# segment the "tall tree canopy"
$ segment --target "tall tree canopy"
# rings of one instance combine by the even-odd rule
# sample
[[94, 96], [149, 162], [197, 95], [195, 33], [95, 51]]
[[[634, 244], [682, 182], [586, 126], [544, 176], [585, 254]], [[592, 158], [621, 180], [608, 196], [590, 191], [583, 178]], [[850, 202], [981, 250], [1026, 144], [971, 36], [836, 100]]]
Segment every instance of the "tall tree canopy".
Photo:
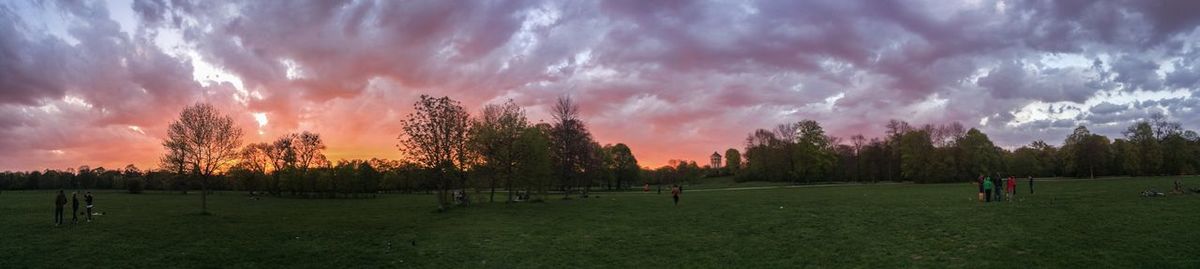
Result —
[[[482, 161], [476, 169], [488, 176], [491, 193], [489, 199], [493, 202], [498, 181], [502, 182], [506, 188], [511, 189], [513, 185], [513, 179], [518, 176], [516, 169], [521, 161], [518, 145], [521, 137], [529, 125], [528, 121], [523, 110], [510, 100], [501, 105], [492, 104], [485, 106], [479, 118], [472, 122], [471, 133], [471, 146]], [[510, 191], [509, 200], [513, 198]]]
[[[564, 196], [569, 196], [575, 189], [590, 183], [590, 179], [585, 177], [588, 168], [594, 166], [589, 162], [598, 162], [593, 151], [596, 149], [590, 133], [579, 117], [579, 107], [568, 97], [560, 97], [553, 108], [553, 114], [555, 121], [550, 131], [551, 152], [556, 168], [557, 176], [560, 180], [560, 187], [564, 192]], [[581, 195], [586, 195], [586, 188], [584, 193]]]
[[465, 183], [465, 171], [470, 163], [468, 139], [469, 129], [469, 115], [458, 102], [447, 97], [433, 97], [424, 94], [414, 105], [414, 112], [401, 122], [403, 132], [398, 138], [399, 142], [398, 147], [408, 158], [424, 168], [433, 170], [436, 174], [436, 184], [438, 191], [438, 209], [444, 209], [452, 203], [449, 194], [450, 187]]

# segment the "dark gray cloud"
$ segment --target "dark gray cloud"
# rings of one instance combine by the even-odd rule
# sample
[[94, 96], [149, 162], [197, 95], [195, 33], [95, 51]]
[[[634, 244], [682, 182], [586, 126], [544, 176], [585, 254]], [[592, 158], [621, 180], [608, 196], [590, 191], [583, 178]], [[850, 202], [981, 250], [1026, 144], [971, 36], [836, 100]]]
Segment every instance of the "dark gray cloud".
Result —
[[1103, 102], [1089, 109], [1089, 112], [1096, 114], [1110, 114], [1126, 110], [1128, 106], [1122, 105], [1118, 105], [1107, 102]]

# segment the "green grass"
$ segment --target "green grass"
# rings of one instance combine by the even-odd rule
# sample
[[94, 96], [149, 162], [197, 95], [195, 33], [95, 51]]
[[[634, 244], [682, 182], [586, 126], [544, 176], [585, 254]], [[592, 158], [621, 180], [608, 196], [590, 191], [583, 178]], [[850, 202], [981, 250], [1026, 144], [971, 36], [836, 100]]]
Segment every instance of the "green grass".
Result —
[[[742, 182], [735, 181], [734, 176], [724, 176], [720, 177], [702, 178], [692, 182], [680, 184], [684, 187], [684, 191], [691, 190], [709, 189], [730, 188], [746, 188], [761, 187], [782, 186], [791, 185], [790, 183], [784, 182], [764, 182], [760, 181]], [[655, 190], [655, 186], [651, 185], [651, 191]], [[669, 186], [664, 186], [664, 190], [669, 189]]]
[[[721, 268], [808, 267], [890, 268], [903, 267], [1006, 268], [1200, 268], [1200, 195], [1179, 195], [1144, 199], [1137, 194], [1150, 186], [1166, 192], [1175, 177], [1038, 183], [1036, 195], [1029, 195], [1022, 183], [1018, 202], [982, 204], [975, 201], [975, 186], [967, 184], [912, 185], [906, 184], [829, 186], [753, 190], [684, 192], [680, 206], [672, 206], [668, 195], [638, 193], [599, 193], [597, 198], [565, 200], [553, 199], [545, 203], [485, 204], [433, 214], [433, 197], [428, 195], [389, 195], [374, 199], [317, 200], [281, 199], [248, 200], [240, 193], [228, 192], [210, 196], [210, 216], [198, 215], [199, 195], [97, 193], [97, 208], [107, 213], [92, 223], [52, 226], [52, 192], [6, 191], [0, 194], [0, 268], [133, 267], [272, 267], [575, 268], [581, 267], [630, 268]], [[1185, 178], [1185, 185], [1200, 187], [1200, 178]]]

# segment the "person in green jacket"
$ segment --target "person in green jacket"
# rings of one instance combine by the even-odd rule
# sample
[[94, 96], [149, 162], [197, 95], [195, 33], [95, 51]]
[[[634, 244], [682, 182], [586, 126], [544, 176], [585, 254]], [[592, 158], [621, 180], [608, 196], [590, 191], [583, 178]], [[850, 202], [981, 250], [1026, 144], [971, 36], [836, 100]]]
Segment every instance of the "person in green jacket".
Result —
[[992, 191], [994, 187], [993, 181], [989, 178], [983, 182], [984, 191], [986, 198], [986, 202], [991, 202], [993, 196]]

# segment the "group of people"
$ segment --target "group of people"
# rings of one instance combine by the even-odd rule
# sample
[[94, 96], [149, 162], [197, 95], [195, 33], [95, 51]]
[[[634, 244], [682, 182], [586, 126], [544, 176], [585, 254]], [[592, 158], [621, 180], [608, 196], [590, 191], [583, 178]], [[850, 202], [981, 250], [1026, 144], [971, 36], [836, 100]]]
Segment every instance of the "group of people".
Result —
[[[64, 207], [68, 201], [66, 196], [63, 190], [59, 190], [55, 200], [55, 225], [57, 226], [62, 224], [65, 220], [64, 215]], [[87, 222], [92, 222], [92, 212], [94, 205], [94, 197], [90, 191], [83, 194], [86, 211], [86, 217], [85, 218]], [[78, 198], [78, 192], [72, 192], [70, 201], [72, 206], [72, 224], [78, 223], [79, 209], [80, 202]]]
[[[1017, 190], [1017, 179], [1011, 176], [1007, 178], [1003, 178], [998, 176], [994, 178], [989, 176], [980, 175], [977, 181], [978, 189], [978, 199], [982, 202], [989, 202], [1012, 201], [1015, 197]], [[1028, 179], [1030, 194], [1033, 194], [1034, 181], [1032, 175]]]

